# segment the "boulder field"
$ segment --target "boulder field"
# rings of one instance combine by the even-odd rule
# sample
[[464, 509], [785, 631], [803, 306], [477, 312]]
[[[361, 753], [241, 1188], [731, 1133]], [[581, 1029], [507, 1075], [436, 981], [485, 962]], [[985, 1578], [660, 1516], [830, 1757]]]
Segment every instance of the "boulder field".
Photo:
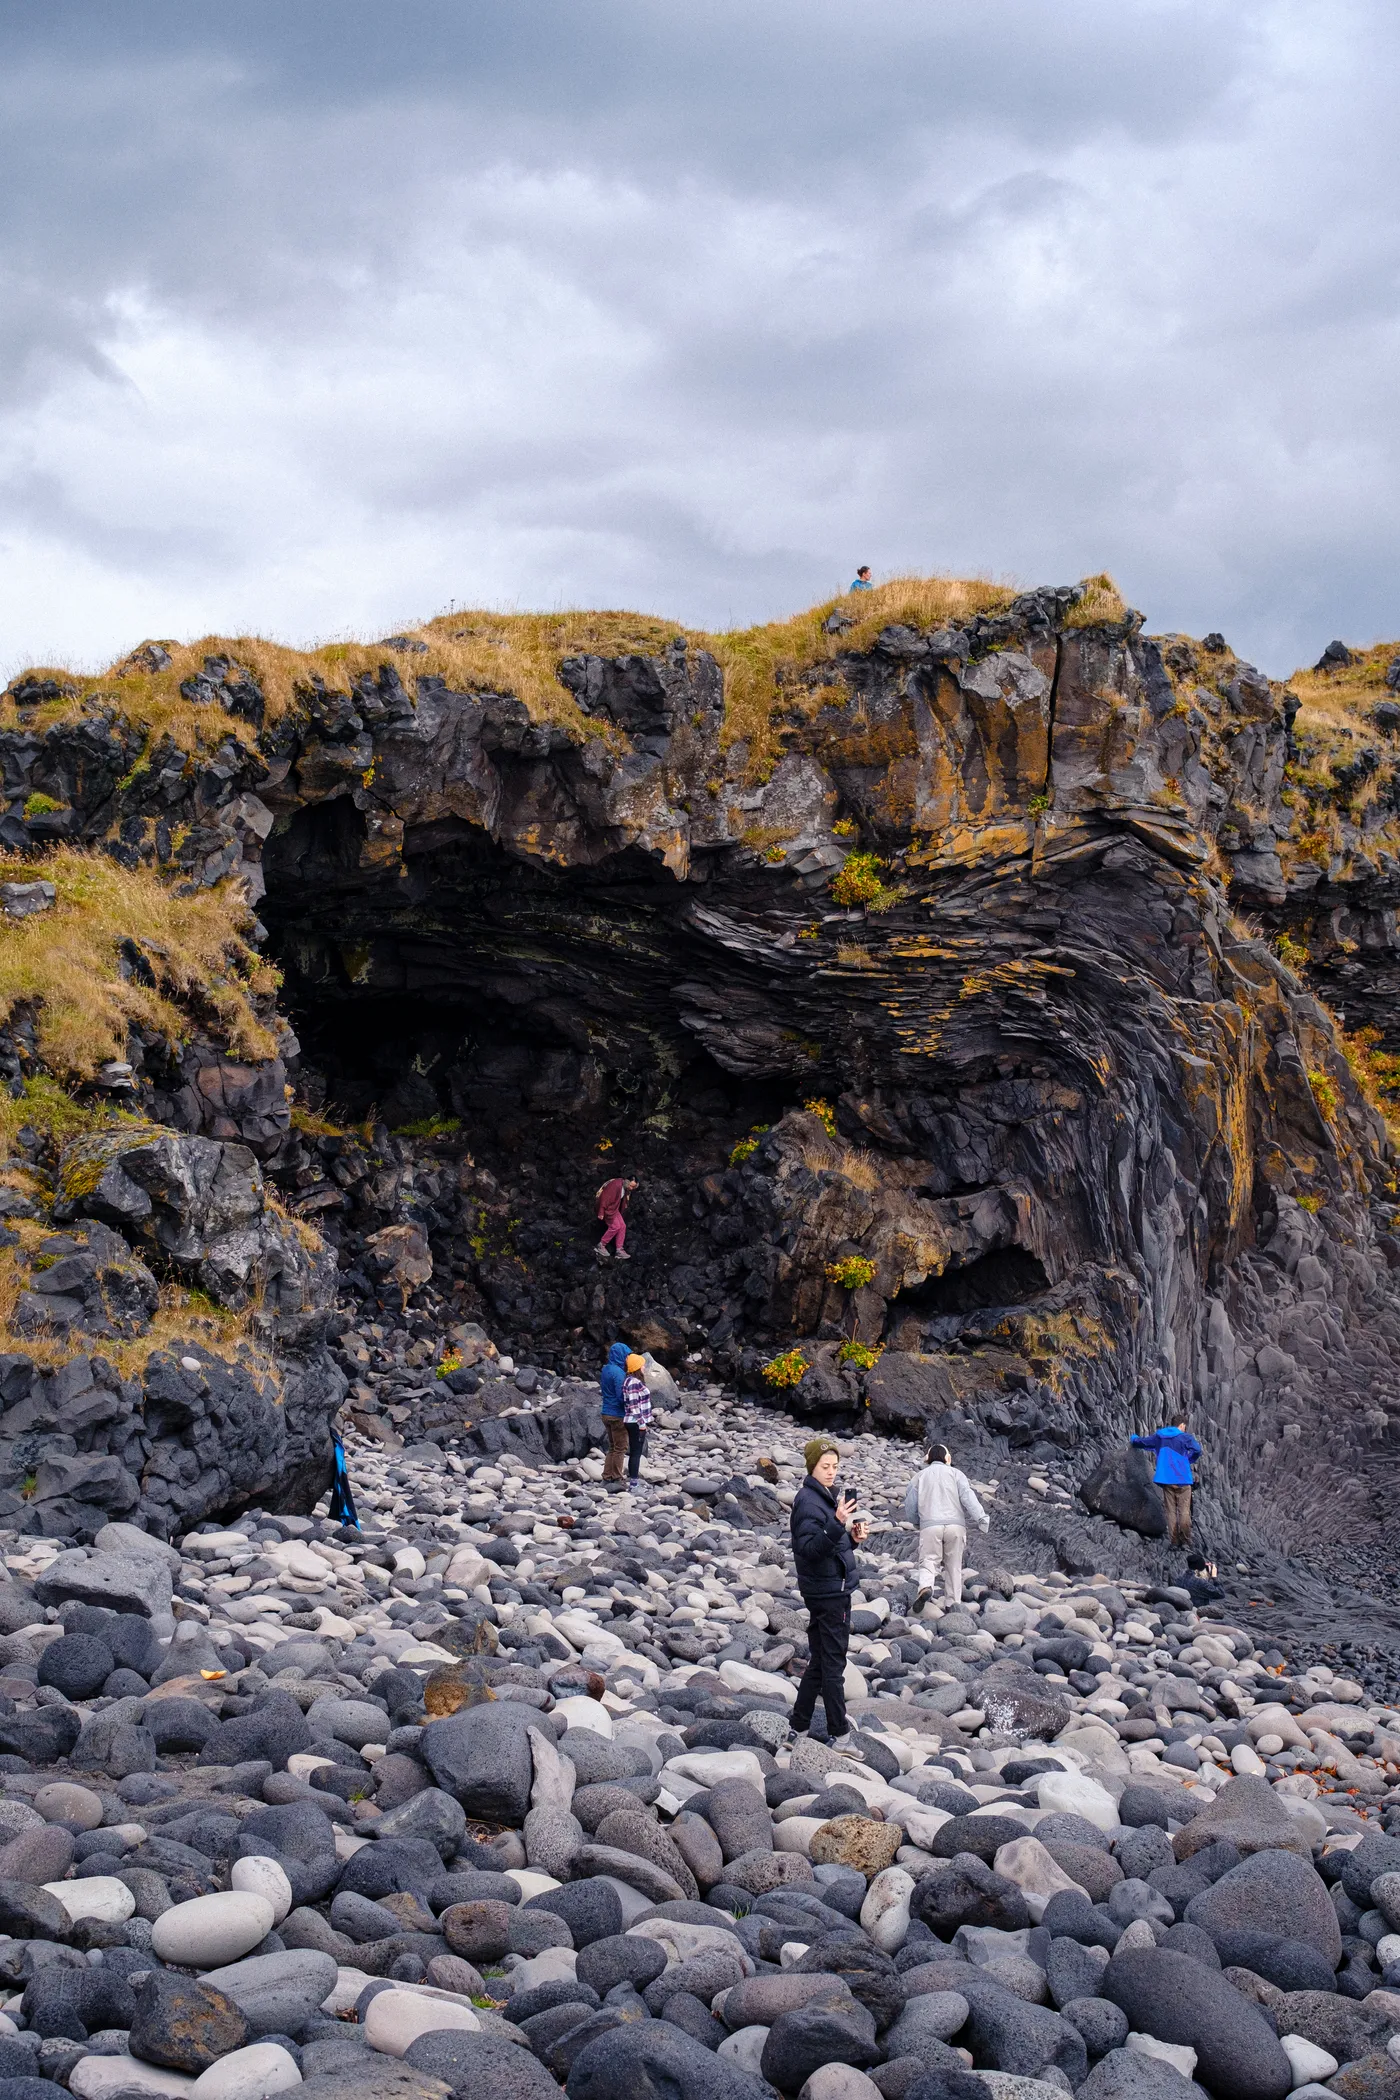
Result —
[[1307, 2087], [1353, 2100], [1400, 2093], [1400, 1715], [1321, 1664], [1304, 1673], [1184, 1587], [1011, 1571], [993, 1537], [974, 1541], [963, 1603], [920, 1603], [901, 1513], [908, 1447], [870, 1434], [846, 1443], [841, 1474], [871, 1519], [852, 1614], [850, 1754], [787, 1727], [806, 1638], [783, 1522], [801, 1473], [797, 1431], [717, 1391], [682, 1393], [654, 1371], [660, 1416], [639, 1488], [608, 1489], [598, 1456], [350, 1443], [361, 1527], [256, 1510], [164, 1540], [117, 1522], [83, 1545], [0, 1532], [0, 1980], [0, 2100], [166, 2094], [249, 2100], [304, 2086], [309, 2100], [473, 2100], [484, 2091], [583, 2100], [1043, 2100], [1073, 2092], [1094, 2100], [1278, 2100]]

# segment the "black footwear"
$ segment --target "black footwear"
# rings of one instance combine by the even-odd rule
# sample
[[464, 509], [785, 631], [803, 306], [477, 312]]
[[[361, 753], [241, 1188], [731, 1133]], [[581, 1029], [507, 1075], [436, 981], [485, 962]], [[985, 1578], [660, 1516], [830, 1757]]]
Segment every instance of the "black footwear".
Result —
[[911, 1608], [912, 1612], [917, 1613], [932, 1599], [933, 1593], [932, 1589], [926, 1587], [919, 1590]]

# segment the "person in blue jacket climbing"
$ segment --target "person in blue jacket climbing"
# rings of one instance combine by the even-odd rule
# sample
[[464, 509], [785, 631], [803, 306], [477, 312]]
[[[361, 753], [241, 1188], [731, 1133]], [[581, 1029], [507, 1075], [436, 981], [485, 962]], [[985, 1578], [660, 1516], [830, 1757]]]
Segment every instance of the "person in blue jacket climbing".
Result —
[[1185, 1416], [1180, 1416], [1149, 1435], [1133, 1435], [1131, 1445], [1153, 1453], [1156, 1459], [1154, 1481], [1162, 1488], [1169, 1544], [1189, 1545], [1191, 1541], [1191, 1505], [1194, 1480], [1193, 1463], [1201, 1457], [1202, 1446], [1186, 1427]]
[[602, 1397], [601, 1410], [609, 1440], [602, 1478], [605, 1485], [621, 1490], [624, 1482], [624, 1471], [629, 1455], [629, 1442], [624, 1410], [624, 1386], [629, 1345], [620, 1341], [613, 1344], [600, 1374]]

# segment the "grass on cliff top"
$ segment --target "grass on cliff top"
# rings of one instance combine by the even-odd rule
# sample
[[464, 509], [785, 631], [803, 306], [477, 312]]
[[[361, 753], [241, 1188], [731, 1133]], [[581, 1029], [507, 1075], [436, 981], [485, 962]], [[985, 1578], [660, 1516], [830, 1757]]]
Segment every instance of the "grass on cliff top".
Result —
[[[129, 1024], [138, 1020], [176, 1043], [189, 1038], [192, 1011], [206, 1013], [218, 1026], [236, 1055], [255, 1060], [275, 1055], [276, 1039], [258, 1018], [252, 999], [275, 990], [278, 976], [247, 942], [250, 914], [237, 884], [179, 897], [150, 869], [127, 870], [102, 854], [61, 845], [38, 858], [0, 854], [0, 882], [50, 881], [58, 891], [57, 903], [48, 911], [15, 921], [0, 916], [0, 1020], [28, 1001], [36, 1007], [39, 1051], [44, 1062], [62, 1081], [90, 1080], [104, 1062], [125, 1057]], [[121, 973], [123, 941], [136, 944], [156, 981], [151, 987]]]
[[1379, 734], [1369, 715], [1377, 702], [1400, 698], [1386, 687], [1386, 673], [1400, 655], [1400, 644], [1391, 641], [1354, 653], [1354, 663], [1335, 670], [1299, 669], [1286, 682], [1301, 702], [1295, 733], [1308, 729], [1324, 733], [1346, 728], [1359, 731], [1373, 742]]
[[[746, 746], [749, 772], [770, 762], [778, 744], [776, 718], [782, 713], [802, 718], [845, 693], [813, 685], [809, 673], [846, 652], [868, 650], [882, 628], [897, 623], [923, 630], [1000, 610], [1016, 595], [1013, 587], [983, 578], [912, 576], [893, 579], [866, 593], [841, 593], [787, 619], [716, 634], [685, 628], [671, 620], [623, 611], [508, 613], [463, 610], [403, 629], [402, 636], [424, 648], [393, 650], [382, 641], [335, 641], [302, 651], [253, 637], [205, 637], [187, 644], [161, 643], [173, 660], [154, 672], [142, 667], [144, 647], [97, 675], [74, 674], [60, 667], [36, 666], [22, 675], [58, 683], [60, 694], [24, 710], [23, 720], [38, 730], [110, 708], [154, 737], [166, 731], [188, 752], [212, 748], [229, 735], [249, 745], [257, 740], [253, 725], [215, 705], [198, 705], [181, 696], [180, 686], [202, 671], [206, 657], [226, 657], [251, 675], [263, 693], [268, 721], [300, 711], [316, 677], [330, 690], [348, 691], [357, 678], [390, 663], [411, 691], [417, 677], [437, 675], [453, 690], [505, 693], [521, 699], [534, 719], [570, 727], [581, 738], [609, 732], [585, 716], [557, 675], [559, 662], [574, 653], [658, 655], [675, 637], [715, 654], [725, 678], [724, 746]], [[1074, 627], [1121, 619], [1126, 608], [1110, 577], [1088, 578], [1086, 596], [1069, 618]], [[0, 728], [15, 727], [18, 713], [12, 691], [0, 699]], [[835, 611], [854, 623], [835, 636], [823, 630]]]

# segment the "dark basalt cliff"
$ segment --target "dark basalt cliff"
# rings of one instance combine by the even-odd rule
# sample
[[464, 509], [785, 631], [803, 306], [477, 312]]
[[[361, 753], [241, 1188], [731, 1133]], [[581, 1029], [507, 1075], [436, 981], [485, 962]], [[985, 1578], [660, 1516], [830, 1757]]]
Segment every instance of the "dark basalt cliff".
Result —
[[[184, 693], [230, 720], [196, 758], [142, 734], [120, 693], [46, 729], [36, 687], [0, 743], [13, 846], [56, 836], [173, 869], [191, 887], [243, 877], [283, 971], [284, 1057], [255, 1064], [196, 1046], [177, 1072], [134, 1064], [147, 1113], [194, 1134], [248, 1144], [287, 1199], [336, 1249], [350, 1299], [412, 1284], [382, 1229], [417, 1224], [433, 1255], [432, 1318], [476, 1317], [539, 1364], [584, 1364], [620, 1328], [814, 1417], [916, 1432], [940, 1418], [1087, 1472], [1132, 1429], [1184, 1402], [1211, 1452], [1200, 1504], [1218, 1547], [1292, 1550], [1371, 1578], [1384, 1557], [1400, 1417], [1400, 1313], [1391, 1144], [1327, 1010], [1270, 939], [1308, 929], [1316, 986], [1391, 1036], [1400, 1017], [1389, 972], [1400, 869], [1386, 854], [1298, 857], [1300, 818], [1285, 786], [1297, 700], [1225, 651], [1145, 638], [1136, 615], [1092, 622], [1081, 589], [1033, 592], [956, 626], [891, 625], [849, 650], [834, 612], [825, 655], [780, 676], [767, 739], [737, 735], [716, 658], [684, 637], [644, 655], [565, 654], [554, 714], [415, 668], [411, 637], [343, 685], [308, 675], [295, 706], [267, 718], [255, 673], [216, 657]], [[592, 1191], [613, 1170], [638, 1174], [628, 1268], [595, 1264]], [[760, 1367], [796, 1342], [806, 1374], [775, 1390]], [[871, 1281], [849, 1293], [827, 1272], [850, 1254], [874, 1266]], [[838, 1360], [843, 1338], [884, 1350], [869, 1370]]]

